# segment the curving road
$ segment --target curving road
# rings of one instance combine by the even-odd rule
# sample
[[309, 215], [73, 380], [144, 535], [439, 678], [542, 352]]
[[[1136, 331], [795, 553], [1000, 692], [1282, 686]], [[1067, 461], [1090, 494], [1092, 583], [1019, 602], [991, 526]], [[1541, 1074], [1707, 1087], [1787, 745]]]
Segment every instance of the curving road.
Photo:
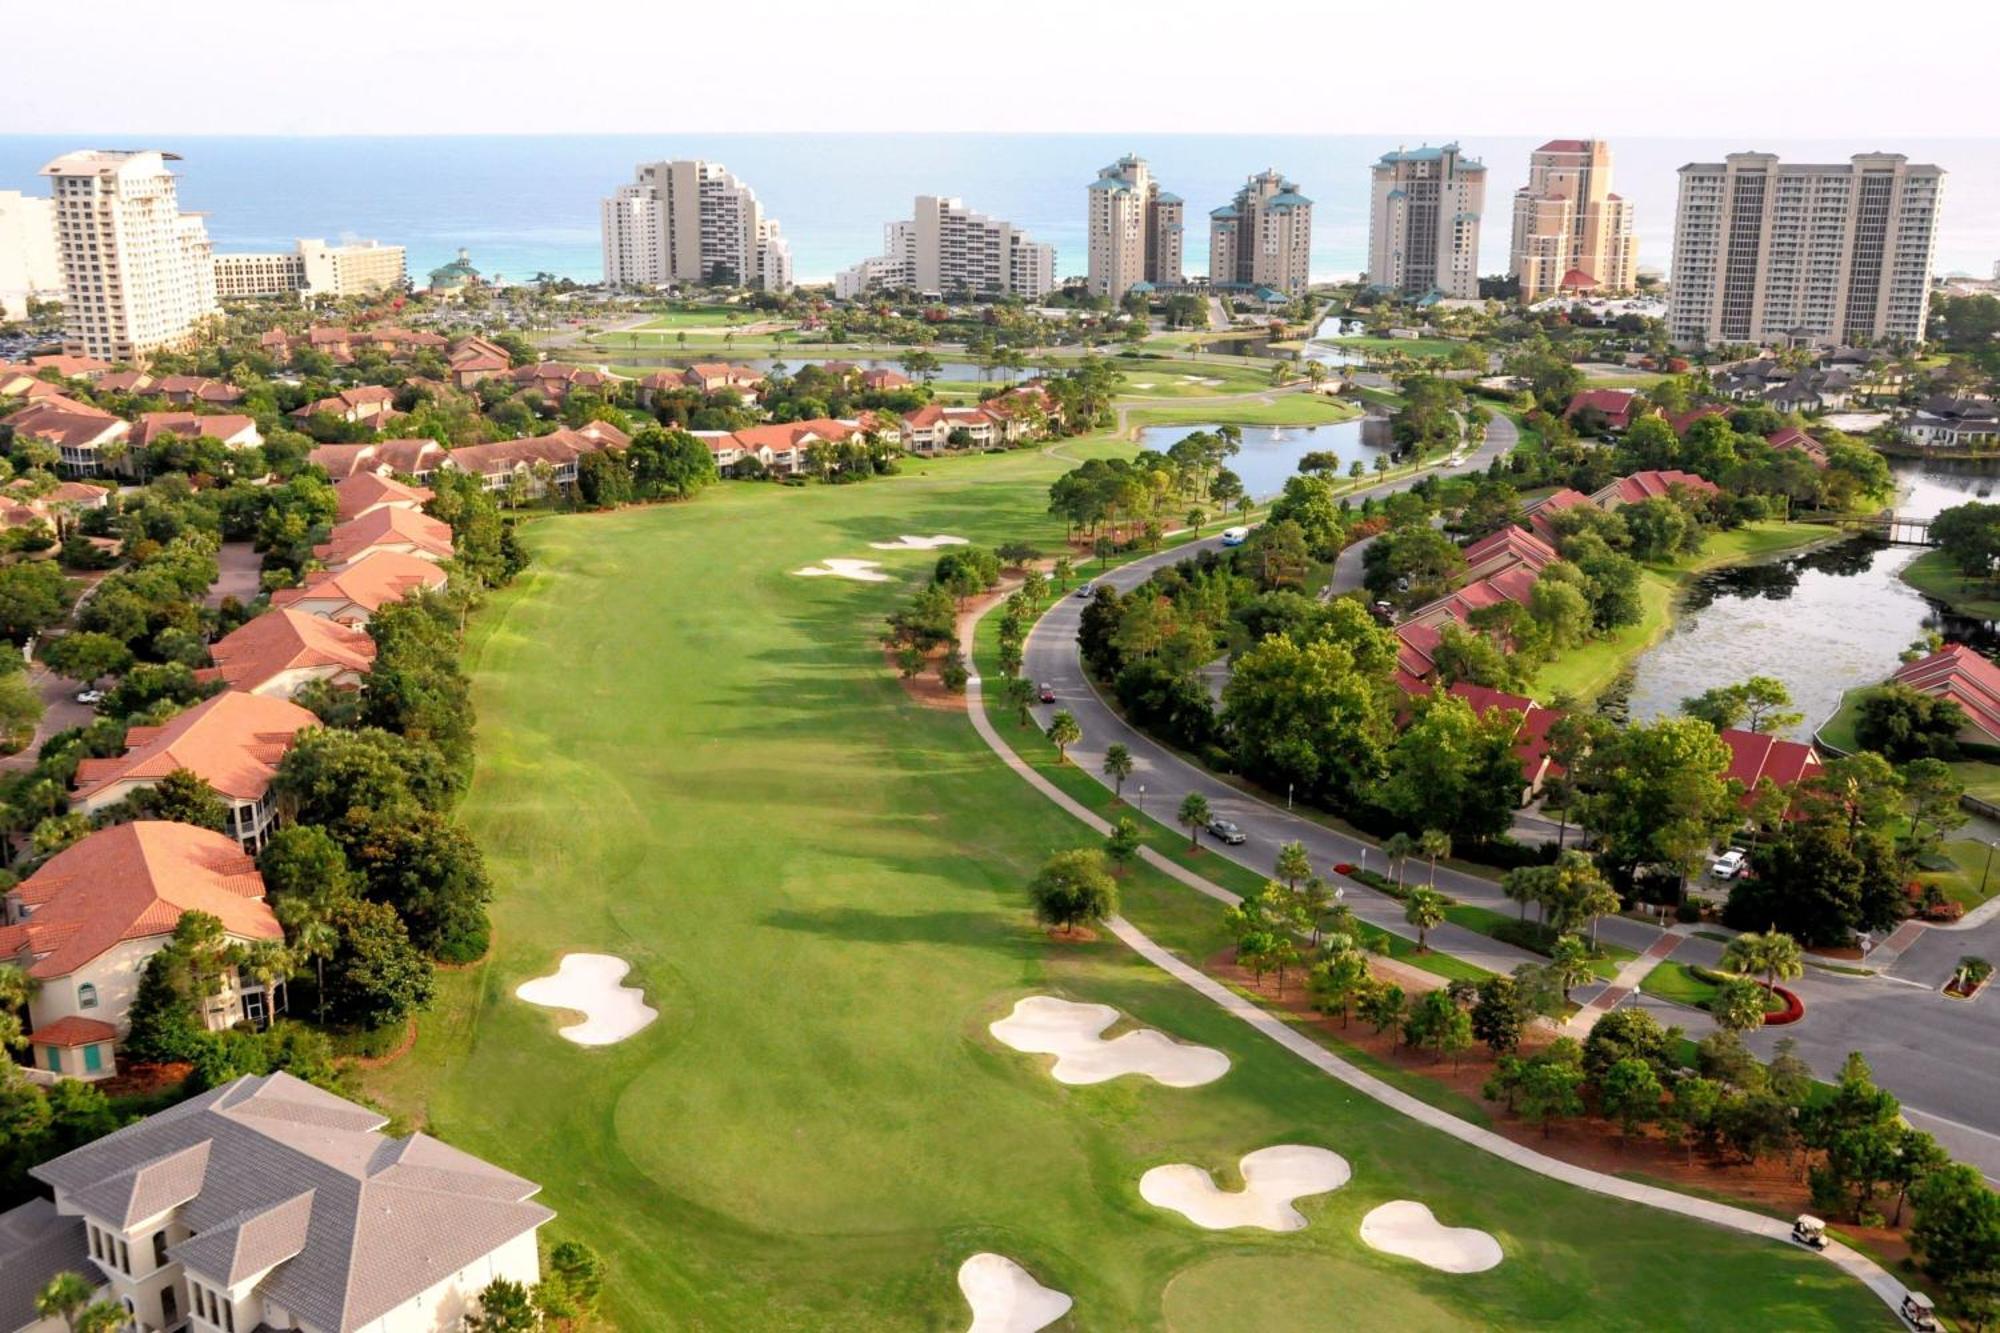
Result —
[[[1791, 1029], [1765, 1029], [1750, 1040], [1765, 1057], [1787, 1035], [1822, 1078], [1835, 1075], [1849, 1050], [1863, 1050], [1883, 1085], [1902, 1098], [1913, 1122], [1935, 1134], [1955, 1154], [2000, 1181], [2000, 1003], [1987, 994], [1969, 1004], [1946, 1000], [1936, 991], [1960, 953], [1976, 951], [1970, 932], [1950, 939], [1933, 930], [1881, 977], [1855, 977], [1814, 969], [1792, 985], [1808, 1007], [1808, 1018]], [[1114, 741], [1125, 744], [1135, 764], [1125, 789], [1134, 806], [1168, 828], [1184, 795], [1200, 791], [1216, 816], [1232, 820], [1248, 835], [1245, 845], [1213, 849], [1257, 873], [1268, 874], [1280, 844], [1301, 840], [1323, 871], [1340, 862], [1386, 870], [1379, 848], [1233, 785], [1127, 725], [1098, 695], [1084, 675], [1075, 640], [1085, 598], [1061, 598], [1033, 628], [1024, 647], [1024, 674], [1053, 688], [1056, 702], [1036, 709], [1043, 727], [1056, 709], [1068, 709], [1079, 721], [1083, 739], [1068, 749], [1080, 770], [1101, 781], [1103, 750]], [[1499, 973], [1538, 957], [1449, 923], [1429, 934], [1437, 948]], [[1219, 544], [1219, 535], [1132, 561], [1094, 580], [1127, 591], [1163, 567]], [[1436, 885], [1455, 899], [1508, 913], [1519, 911], [1490, 880], [1440, 865]], [[1343, 878], [1344, 901], [1365, 921], [1409, 937], [1400, 902]], [[1482, 469], [1517, 442], [1513, 422], [1496, 414], [1481, 449], [1442, 472], [1450, 475]], [[1641, 952], [1661, 939], [1660, 930], [1624, 917], [1600, 922], [1602, 938]], [[1706, 1014], [1636, 993], [1630, 1000], [1697, 1035], [1708, 1029]], [[1723, 951], [1720, 942], [1688, 936], [1673, 953], [1675, 961], [1715, 964]], [[1409, 488], [1412, 476], [1355, 495], [1379, 495]], [[1407, 871], [1414, 880], [1428, 879], [1428, 868], [1413, 860]], [[1575, 998], [1588, 1001], [1600, 987], [1579, 988]]]

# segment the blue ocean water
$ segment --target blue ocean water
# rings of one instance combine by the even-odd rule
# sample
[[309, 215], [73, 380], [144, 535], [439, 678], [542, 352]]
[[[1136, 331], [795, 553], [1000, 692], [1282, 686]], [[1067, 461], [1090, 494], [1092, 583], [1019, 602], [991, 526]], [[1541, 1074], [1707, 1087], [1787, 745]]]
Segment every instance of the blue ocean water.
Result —
[[[720, 161], [751, 185], [791, 239], [797, 276], [820, 280], [880, 248], [884, 223], [907, 213], [918, 192], [960, 196], [975, 209], [1009, 219], [1057, 247], [1059, 275], [1084, 271], [1084, 189], [1099, 167], [1132, 150], [1148, 158], [1163, 186], [1188, 201], [1188, 271], [1205, 271], [1208, 210], [1226, 203], [1248, 175], [1275, 165], [1315, 201], [1314, 277], [1349, 278], [1365, 267], [1367, 165], [1399, 143], [1387, 137], [1303, 135], [650, 134], [589, 136], [365, 137], [186, 137], [155, 144], [145, 134], [87, 142], [46, 136], [0, 136], [0, 189], [46, 192], [36, 173], [47, 160], [73, 148], [140, 144], [180, 153], [184, 206], [206, 212], [218, 249], [282, 246], [299, 236], [365, 237], [408, 246], [412, 272], [421, 275], [465, 246], [481, 272], [518, 280], [541, 270], [588, 281], [602, 275], [597, 204], [643, 160], [694, 155]], [[1748, 137], [1738, 142], [1660, 138], [1614, 140], [1614, 186], [1636, 206], [1641, 266], [1668, 267], [1678, 166], [1753, 147], [1797, 160], [1841, 160], [1858, 151], [1895, 150], [1948, 169], [1937, 268], [1989, 276], [2000, 257], [2000, 139], [1936, 139], [1893, 142], [1773, 141]], [[1490, 167], [1481, 269], [1492, 274], [1506, 267], [1513, 191], [1525, 182], [1527, 154], [1542, 138], [1582, 131], [1556, 125], [1538, 138], [1466, 137], [1463, 145]]]

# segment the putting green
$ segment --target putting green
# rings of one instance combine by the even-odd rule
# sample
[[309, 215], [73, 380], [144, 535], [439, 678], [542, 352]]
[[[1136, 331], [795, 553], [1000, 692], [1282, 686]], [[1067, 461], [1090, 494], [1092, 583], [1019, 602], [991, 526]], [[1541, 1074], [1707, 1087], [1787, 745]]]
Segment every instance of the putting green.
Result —
[[[960, 713], [915, 706], [881, 665], [881, 618], [926, 578], [936, 554], [869, 549], [906, 531], [1057, 543], [1045, 487], [1070, 461], [1031, 452], [911, 464], [905, 476], [846, 487], [721, 486], [690, 504], [540, 520], [525, 530], [535, 567], [477, 614], [467, 649], [480, 719], [479, 767], [463, 815], [487, 852], [497, 888], [495, 953], [485, 965], [449, 974], [412, 1055], [367, 1075], [368, 1090], [401, 1115], [543, 1184], [555, 1234], [587, 1238], [612, 1265], [611, 1315], [621, 1329], [933, 1329], [965, 1326], [957, 1266], [982, 1249], [1005, 1254], [1075, 1301], [1075, 1328], [1160, 1327], [1241, 1328], [1260, 1287], [1241, 1288], [1242, 1309], [1202, 1303], [1215, 1256], [1248, 1252], [1367, 1279], [1326, 1293], [1326, 1311], [1498, 1326], [1855, 1328], [1888, 1324], [1880, 1304], [1817, 1258], [1561, 1187], [1405, 1121], [1320, 1074], [1111, 942], [1056, 946], [1029, 924], [1022, 886], [1042, 857], [1087, 835], [988, 754]], [[1024, 994], [1111, 1005], [1134, 1022], [1229, 1054], [1229, 1073], [1201, 1088], [1168, 1088], [1138, 1078], [1070, 1088], [986, 1031]], [[1353, 1164], [1352, 1182], [1302, 1206], [1312, 1225], [1286, 1235], [1207, 1233], [1140, 1200], [1139, 1177], [1159, 1163], [1195, 1163], [1226, 1179], [1244, 1153], [1279, 1142], [1323, 1146]], [[660, 1018], [618, 1045], [584, 1049], [562, 1039], [550, 1014], [512, 996], [567, 950], [616, 954]], [[1407, 1197], [1500, 1238], [1509, 1262], [1458, 1280], [1366, 1252], [1355, 1231], [1369, 1207]], [[799, 579], [788, 571], [830, 557], [879, 558], [891, 584]], [[1145, 905], [1188, 892], [1150, 877], [1133, 884], [1134, 921], [1153, 924]], [[1085, 441], [1072, 454], [1130, 449]]]

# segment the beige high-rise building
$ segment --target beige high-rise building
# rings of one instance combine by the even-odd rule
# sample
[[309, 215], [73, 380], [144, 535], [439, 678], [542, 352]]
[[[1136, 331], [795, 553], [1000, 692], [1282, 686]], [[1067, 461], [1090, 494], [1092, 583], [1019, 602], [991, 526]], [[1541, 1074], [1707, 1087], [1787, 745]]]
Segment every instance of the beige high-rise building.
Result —
[[673, 283], [715, 283], [785, 292], [792, 286], [791, 252], [776, 220], [766, 217], [756, 194], [720, 164], [697, 160], [674, 160], [640, 164], [633, 182], [622, 186], [601, 204], [605, 282], [618, 285], [661, 286]]
[[1434, 293], [1454, 299], [1478, 298], [1478, 258], [1487, 169], [1480, 161], [1464, 157], [1458, 143], [1387, 153], [1372, 167], [1368, 281], [1371, 286], [1401, 297], [1421, 298]]
[[291, 251], [256, 253], [219, 253], [214, 256], [218, 296], [224, 300], [282, 295], [346, 297], [377, 295], [402, 288], [406, 280], [405, 248], [372, 241], [332, 244], [322, 239], [299, 239]]
[[0, 319], [24, 319], [29, 299], [59, 299], [62, 291], [62, 270], [55, 238], [54, 204], [51, 199], [9, 191], [0, 191]]
[[66, 154], [43, 167], [42, 174], [51, 178], [58, 249], [63, 271], [66, 351], [113, 361], [134, 359], [187, 346], [204, 322], [218, 314], [212, 250], [202, 217], [179, 210], [176, 179], [165, 164], [179, 156], [155, 151], [87, 150]]
[[958, 198], [918, 195], [911, 219], [894, 221], [886, 226], [884, 254], [866, 259], [835, 276], [835, 297], [849, 300], [875, 287], [906, 288], [945, 295], [1012, 296], [1033, 300], [1054, 289], [1054, 246], [1037, 242], [1012, 223], [972, 211]]
[[1304, 293], [1309, 283], [1312, 217], [1312, 202], [1274, 168], [1250, 177], [1231, 203], [1210, 212], [1210, 285], [1223, 289], [1269, 288], [1292, 297]]
[[1944, 172], [1938, 166], [1911, 164], [1903, 154], [1861, 153], [1844, 164], [1784, 164], [1773, 154], [1738, 152], [1721, 163], [1694, 163], [1681, 167], [1668, 324], [1670, 335], [1683, 348], [1739, 343], [1923, 341], [1927, 316], [1931, 271]]
[[1087, 189], [1088, 291], [1118, 303], [1135, 285], [1143, 283], [1156, 287], [1176, 287], [1182, 285], [1184, 206], [1180, 197], [1161, 191], [1144, 159], [1129, 154], [1101, 170]]
[[1519, 281], [1521, 301], [1530, 303], [1561, 291], [1624, 292], [1635, 286], [1637, 249], [1632, 210], [1628, 202], [1611, 190], [1611, 150], [1603, 140], [1557, 139], [1548, 142], [1531, 152], [1529, 183], [1515, 193], [1510, 271]]

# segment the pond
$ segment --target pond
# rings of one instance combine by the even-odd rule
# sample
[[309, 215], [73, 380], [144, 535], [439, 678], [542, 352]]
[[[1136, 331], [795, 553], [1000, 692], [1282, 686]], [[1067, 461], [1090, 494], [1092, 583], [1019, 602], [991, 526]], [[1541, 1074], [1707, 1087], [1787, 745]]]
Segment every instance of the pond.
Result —
[[[1837, 709], [1846, 690], [1879, 682], [1897, 667], [1899, 653], [1928, 629], [1992, 653], [2000, 648], [1994, 625], [1951, 615], [1897, 577], [1923, 549], [1858, 537], [1785, 559], [1718, 570], [1698, 578], [1684, 596], [1674, 629], [1636, 661], [1622, 692], [1630, 715], [1640, 720], [1677, 713], [1682, 699], [1761, 673], [1783, 680], [1804, 720], [1791, 734], [1804, 740]], [[1997, 479], [1992, 471], [1952, 471], [1936, 466], [1898, 465], [1898, 514], [1927, 517], [1990, 492]], [[1602, 701], [1615, 712], [1617, 697]]]
[[[1359, 461], [1372, 471], [1376, 458], [1388, 455], [1389, 448], [1362, 444], [1360, 419], [1316, 426], [1272, 427], [1241, 427], [1242, 449], [1225, 464], [1240, 478], [1248, 495], [1259, 500], [1280, 493], [1287, 479], [1297, 474], [1297, 461], [1309, 452], [1331, 452], [1340, 459], [1339, 474], [1344, 476], [1351, 462]], [[1143, 427], [1139, 434], [1141, 446], [1162, 453], [1189, 434], [1219, 429], [1216, 424]]]
[[1339, 345], [1342, 340], [1362, 336], [1366, 331], [1366, 325], [1360, 320], [1343, 320], [1339, 315], [1328, 315], [1316, 328], [1303, 353], [1304, 358], [1330, 366], [1364, 365], [1367, 358], [1360, 352]]

